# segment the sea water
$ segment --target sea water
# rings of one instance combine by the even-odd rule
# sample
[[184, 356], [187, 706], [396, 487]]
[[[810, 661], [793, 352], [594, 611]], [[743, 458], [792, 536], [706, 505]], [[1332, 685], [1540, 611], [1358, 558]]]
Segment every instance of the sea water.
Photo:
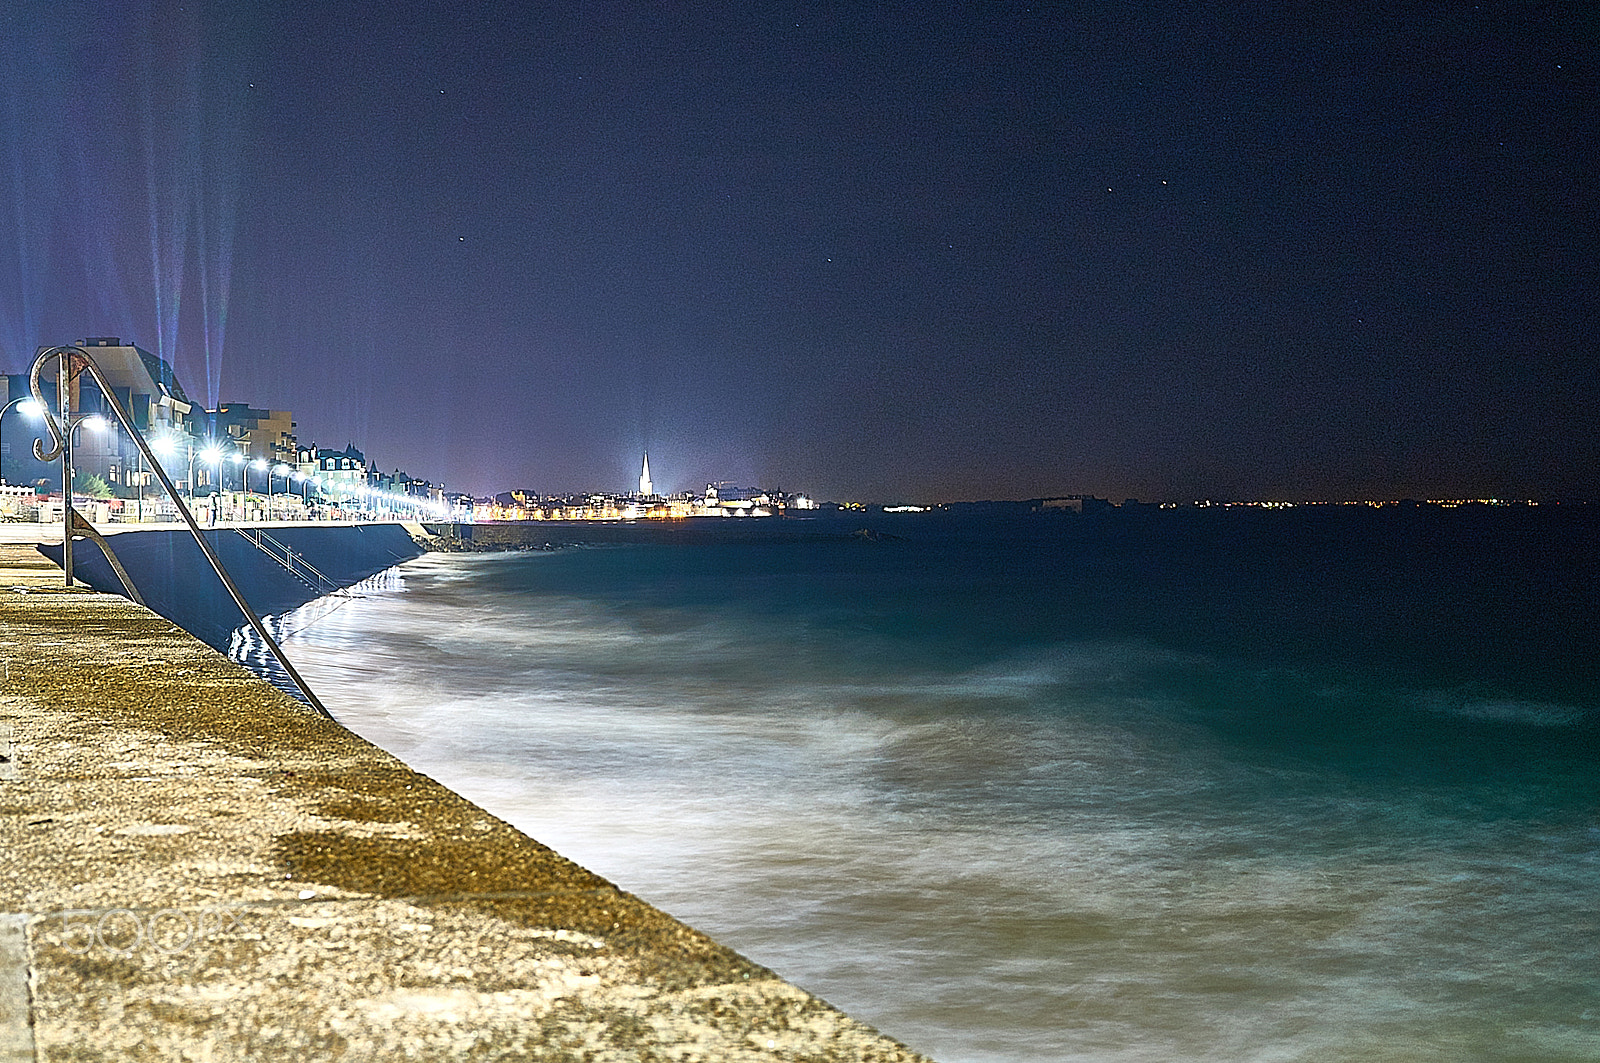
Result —
[[888, 517], [551, 531], [568, 549], [497, 555], [431, 555], [277, 621], [295, 665], [346, 725], [558, 850], [879, 1029], [942, 1061], [1129, 1060], [1600, 1060], [1600, 633], [1595, 522], [1573, 512], [1392, 510]]

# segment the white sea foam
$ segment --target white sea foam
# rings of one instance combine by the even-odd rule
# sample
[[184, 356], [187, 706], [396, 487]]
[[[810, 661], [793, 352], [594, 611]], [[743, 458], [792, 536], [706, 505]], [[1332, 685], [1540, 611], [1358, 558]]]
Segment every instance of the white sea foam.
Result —
[[1388, 784], [1379, 792], [1311, 759], [1258, 756], [1207, 726], [1182, 689], [1149, 676], [1220, 666], [1137, 643], [1065, 643], [1024, 649], [965, 671], [910, 665], [867, 638], [843, 648], [774, 616], [766, 624], [550, 593], [531, 600], [484, 597], [474, 575], [504, 561], [442, 558], [413, 567], [412, 591], [380, 590], [323, 614], [289, 641], [296, 664], [348, 725], [555, 848], [944, 1062], [1040, 1060], [1439, 1060], [1588, 1045], [1580, 1026], [1547, 1020], [1554, 1008], [1592, 1009], [1600, 949], [1590, 905], [1600, 843], [1561, 820], [1540, 836], [1512, 817], [1498, 830], [1458, 816], [1424, 785]]
[[1472, 720], [1546, 728], [1572, 727], [1585, 723], [1591, 715], [1579, 706], [1553, 702], [1480, 696], [1455, 692], [1442, 692], [1425, 696], [1419, 700], [1428, 710], [1442, 715]]

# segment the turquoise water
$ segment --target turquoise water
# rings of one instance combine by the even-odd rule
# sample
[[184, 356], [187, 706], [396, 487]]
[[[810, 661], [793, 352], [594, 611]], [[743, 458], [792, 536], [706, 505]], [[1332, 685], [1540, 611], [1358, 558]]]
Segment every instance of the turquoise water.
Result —
[[427, 556], [350, 600], [321, 602], [281, 620], [295, 662], [342, 721], [540, 839], [911, 1046], [944, 1060], [1600, 1060], [1600, 648], [1594, 527], [1584, 517], [1534, 512], [1393, 512], [1126, 514], [977, 521], [948, 515], [571, 532], [585, 544], [544, 554]]

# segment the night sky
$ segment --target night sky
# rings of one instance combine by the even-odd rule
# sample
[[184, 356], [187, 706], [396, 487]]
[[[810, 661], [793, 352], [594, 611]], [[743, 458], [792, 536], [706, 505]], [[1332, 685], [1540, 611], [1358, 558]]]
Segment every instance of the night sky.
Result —
[[1597, 197], [1600, 16], [1583, 4], [675, 3], [396, 2], [65, 3], [4, 5], [4, 164], [0, 173], [0, 340], [7, 372], [23, 371], [35, 346], [115, 334], [173, 360], [192, 397], [293, 410], [302, 442], [360, 446], [375, 462], [468, 491], [628, 489], [647, 446], [658, 490], [725, 480], [869, 501], [932, 501], [1083, 493], [1148, 499], [1600, 495]]

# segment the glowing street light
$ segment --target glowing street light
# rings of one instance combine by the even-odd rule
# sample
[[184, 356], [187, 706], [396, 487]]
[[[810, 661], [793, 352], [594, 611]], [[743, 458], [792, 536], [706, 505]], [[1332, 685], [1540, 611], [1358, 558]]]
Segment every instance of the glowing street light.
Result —
[[[4, 416], [12, 407], [16, 407], [19, 413], [29, 419], [42, 417], [43, 409], [40, 404], [29, 396], [23, 396], [7, 403], [0, 411], [0, 427], [3, 427]], [[3, 446], [0, 446], [0, 453], [3, 453]], [[0, 482], [3, 482], [3, 475], [0, 475]]]
[[[169, 457], [179, 452], [180, 442], [176, 436], [168, 434], [156, 437], [151, 442], [151, 447], [158, 454], [164, 457]], [[182, 447], [187, 453], [189, 472], [187, 483], [189, 500], [192, 504], [194, 498], [194, 461], [196, 454], [193, 440], [185, 438], [182, 442]]]
[[248, 479], [250, 469], [254, 468], [258, 471], [268, 469], [268, 463], [263, 459], [259, 458], [252, 460], [245, 459], [241, 454], [240, 459], [243, 464], [243, 485], [246, 496], [250, 495]]
[[[245, 472], [245, 495], [240, 499], [235, 516], [239, 520], [243, 520], [242, 514], [246, 501], [250, 496], [250, 467], [245, 462], [245, 456], [242, 451], [234, 450], [227, 455], [227, 461]], [[222, 479], [227, 480], [226, 474]]]
[[206, 446], [199, 451], [199, 456], [204, 464], [210, 467], [218, 478], [217, 490], [213, 490], [211, 508], [212, 520], [215, 521], [217, 510], [221, 501], [220, 486], [221, 475], [220, 466], [224, 453], [221, 447], [214, 441], [208, 441]]
[[[86, 429], [97, 434], [109, 430], [112, 423], [99, 414], [90, 414], [83, 417], [71, 426], [70, 432], [75, 438], [80, 430]], [[75, 485], [77, 470], [74, 468], [74, 482], [73, 489], [75, 492]]]
[[271, 502], [271, 478], [274, 474], [282, 476], [284, 480], [286, 494], [290, 493], [290, 485], [291, 469], [285, 464], [280, 463], [269, 469], [268, 476], [269, 510]]

